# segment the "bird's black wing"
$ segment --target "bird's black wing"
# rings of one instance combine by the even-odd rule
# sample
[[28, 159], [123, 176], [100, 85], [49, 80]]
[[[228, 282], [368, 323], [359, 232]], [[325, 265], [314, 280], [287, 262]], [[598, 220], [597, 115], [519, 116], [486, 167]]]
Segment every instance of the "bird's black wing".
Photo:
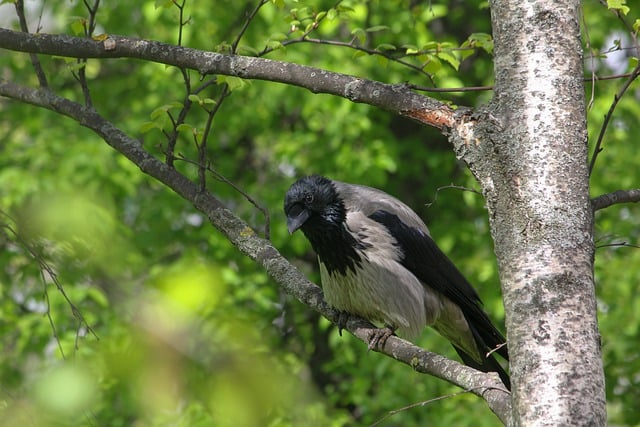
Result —
[[[397, 215], [380, 209], [369, 216], [373, 220], [385, 226], [396, 241], [403, 253], [402, 265], [409, 270], [420, 280], [428, 286], [439, 292], [460, 307], [469, 325], [481, 351], [497, 349], [496, 352], [508, 360], [508, 354], [504, 336], [497, 330], [481, 307], [481, 301], [476, 292], [463, 275], [439, 248], [428, 234], [401, 221]], [[463, 357], [464, 362], [468, 364], [467, 360]], [[461, 349], [455, 348], [459, 353]]]

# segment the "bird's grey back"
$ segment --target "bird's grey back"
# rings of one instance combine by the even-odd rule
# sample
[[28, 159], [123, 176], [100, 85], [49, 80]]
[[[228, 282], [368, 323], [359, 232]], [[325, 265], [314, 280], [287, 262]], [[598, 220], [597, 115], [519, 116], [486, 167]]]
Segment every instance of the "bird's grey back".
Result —
[[370, 187], [362, 185], [344, 183], [339, 181], [332, 181], [338, 192], [342, 197], [348, 211], [362, 211], [367, 217], [380, 209], [396, 215], [406, 224], [421, 230], [429, 234], [429, 230], [420, 217], [410, 208], [402, 202], [394, 197], [380, 190]]

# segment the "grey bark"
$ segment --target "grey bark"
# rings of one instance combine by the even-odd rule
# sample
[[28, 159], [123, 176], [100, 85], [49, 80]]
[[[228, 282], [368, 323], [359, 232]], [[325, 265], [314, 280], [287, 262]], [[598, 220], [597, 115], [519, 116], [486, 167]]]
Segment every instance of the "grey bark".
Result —
[[459, 127], [452, 138], [458, 153], [468, 164], [480, 182], [487, 201], [505, 304], [507, 334], [511, 361], [513, 420], [514, 425], [539, 426], [606, 425], [606, 415], [603, 368], [599, 343], [593, 273], [593, 213], [589, 198], [586, 120], [583, 83], [578, 0], [539, 0], [535, 1], [493, 0], [491, 6], [495, 51], [495, 91], [493, 101], [483, 114], [467, 118], [469, 125]]

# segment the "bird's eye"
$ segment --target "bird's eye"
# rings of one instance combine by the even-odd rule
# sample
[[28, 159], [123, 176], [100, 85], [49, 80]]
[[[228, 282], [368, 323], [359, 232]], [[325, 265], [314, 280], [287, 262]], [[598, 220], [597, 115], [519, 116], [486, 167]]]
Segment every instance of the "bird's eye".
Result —
[[314, 201], [314, 197], [313, 194], [309, 193], [308, 193], [306, 194], [305, 195], [305, 202], [308, 203], [312, 203]]

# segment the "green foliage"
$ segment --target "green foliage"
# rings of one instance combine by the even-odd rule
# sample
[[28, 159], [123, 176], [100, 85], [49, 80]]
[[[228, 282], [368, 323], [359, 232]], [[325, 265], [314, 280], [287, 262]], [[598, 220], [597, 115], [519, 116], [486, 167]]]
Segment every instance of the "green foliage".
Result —
[[[393, 410], [460, 390], [372, 352], [350, 336], [339, 337], [330, 324], [282, 293], [260, 268], [244, 258], [185, 201], [148, 178], [94, 135], [69, 119], [5, 100], [0, 106], [0, 204], [2, 229], [0, 259], [0, 417], [5, 425], [203, 425], [278, 426], [371, 424]], [[228, 179], [269, 210], [272, 243], [315, 281], [319, 280], [314, 257], [302, 235], [288, 236], [282, 212], [282, 197], [296, 176], [313, 173], [384, 188], [414, 207], [430, 226], [433, 236], [478, 289], [488, 311], [499, 324], [503, 314], [498, 278], [482, 196], [446, 187], [450, 184], [477, 189], [473, 177], [458, 163], [442, 134], [371, 107], [285, 85], [220, 76], [208, 83], [205, 75], [132, 60], [87, 61], [86, 71], [95, 108], [127, 133], [139, 137], [146, 149], [164, 160], [172, 131], [176, 133], [174, 167], [196, 180], [201, 146], [214, 173], [207, 176], [207, 188], [259, 231], [266, 225], [262, 212], [218, 176]], [[181, 29], [183, 46], [225, 52], [265, 56], [388, 82], [443, 87], [492, 85], [492, 41], [486, 2], [342, 1], [274, 0], [263, 5], [239, 40], [237, 36], [257, 2], [197, 3], [153, 0], [133, 9], [124, 1], [99, 5], [97, 33], [120, 34], [176, 43]], [[637, 425], [640, 322], [636, 288], [640, 251], [627, 247], [602, 247], [597, 251], [596, 274], [612, 425]], [[617, 107], [592, 176], [592, 195], [638, 186], [639, 178], [633, 135], [640, 135], [640, 106], [632, 96], [625, 96]], [[381, 425], [424, 425], [428, 419], [439, 425], [494, 425], [498, 422], [483, 402], [471, 395], [461, 395], [401, 411]], [[613, 27], [619, 40], [625, 27], [598, 2], [584, 2], [590, 50], [585, 59], [601, 74], [610, 74], [609, 60], [619, 49], [611, 39]], [[638, 206], [621, 206], [597, 213], [597, 243], [639, 242]], [[42, 31], [85, 35], [89, 16], [81, 1], [46, 3]], [[604, 117], [622, 83], [619, 79], [587, 84], [590, 144], [593, 150]], [[77, 81], [78, 62], [40, 57], [54, 90], [77, 101], [84, 99]], [[0, 59], [3, 77], [31, 86], [38, 85], [27, 55], [4, 52]], [[475, 106], [489, 101], [491, 92], [462, 92], [437, 95], [453, 104]], [[455, 358], [445, 340], [428, 330], [420, 345]], [[607, 2], [636, 26], [638, 10], [621, 2]], [[50, 267], [68, 298], [81, 313], [86, 324], [75, 314], [45, 267]], [[185, 24], [180, 28], [178, 8], [183, 3]], [[217, 108], [210, 130], [206, 121]]]

